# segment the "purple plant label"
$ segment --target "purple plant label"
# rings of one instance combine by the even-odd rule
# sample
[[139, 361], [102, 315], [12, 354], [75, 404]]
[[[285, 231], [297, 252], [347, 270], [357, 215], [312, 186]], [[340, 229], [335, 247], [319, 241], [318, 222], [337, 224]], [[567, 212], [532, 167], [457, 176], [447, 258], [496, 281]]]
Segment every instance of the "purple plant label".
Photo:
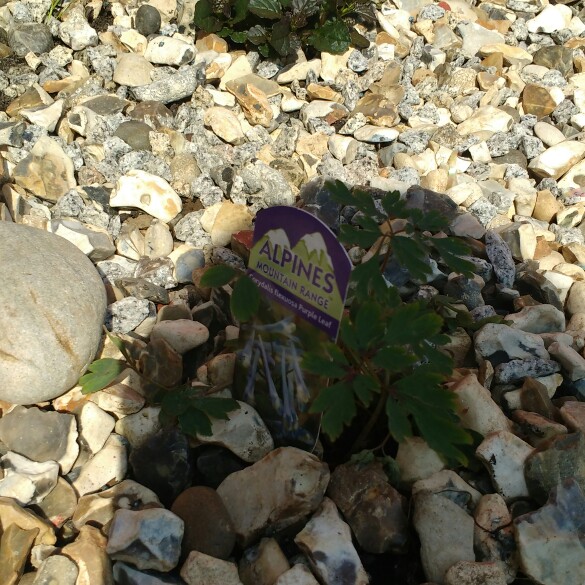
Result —
[[292, 207], [278, 206], [261, 211], [257, 214], [252, 248], [250, 254], [248, 273], [265, 294], [329, 335], [332, 339], [336, 339], [343, 311], [352, 265], [348, 254], [328, 226], [308, 212]]

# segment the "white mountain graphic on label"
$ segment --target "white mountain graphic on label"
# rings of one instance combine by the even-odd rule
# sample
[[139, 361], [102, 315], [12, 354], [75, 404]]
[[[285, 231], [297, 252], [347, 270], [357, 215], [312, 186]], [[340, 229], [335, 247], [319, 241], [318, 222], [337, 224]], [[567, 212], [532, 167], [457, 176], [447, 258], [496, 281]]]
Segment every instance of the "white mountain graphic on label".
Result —
[[319, 266], [323, 268], [327, 267], [331, 271], [333, 271], [333, 263], [327, 251], [327, 247], [322, 235], [318, 232], [314, 232], [316, 233], [304, 235], [295, 246], [295, 252], [303, 243], [306, 250], [306, 255], [309, 260], [316, 262]]

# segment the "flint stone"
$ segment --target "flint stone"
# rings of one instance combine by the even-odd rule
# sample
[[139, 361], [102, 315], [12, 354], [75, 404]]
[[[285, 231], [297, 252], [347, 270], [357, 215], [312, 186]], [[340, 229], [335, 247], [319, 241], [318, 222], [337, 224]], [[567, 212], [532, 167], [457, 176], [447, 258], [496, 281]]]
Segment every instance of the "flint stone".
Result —
[[549, 354], [545, 348], [543, 339], [538, 335], [522, 331], [503, 324], [489, 323], [478, 330], [474, 337], [474, 344], [476, 356], [481, 359], [488, 359], [494, 366], [512, 359], [523, 359], [533, 357], [537, 357], [545, 359], [549, 358]]
[[561, 332], [565, 330], [566, 324], [564, 312], [549, 304], [540, 304], [542, 305], [529, 306], [522, 308], [519, 312], [508, 314], [505, 319], [512, 329], [516, 329], [535, 334]]
[[152, 508], [139, 511], [133, 511], [122, 509], [117, 510], [110, 526], [108, 542], [106, 550], [112, 559], [128, 562], [140, 569], [151, 569], [161, 571], [170, 571], [178, 564], [185, 523], [177, 516], [164, 508]]
[[55, 527], [60, 528], [72, 517], [77, 505], [78, 497], [74, 489], [69, 482], [59, 476], [55, 487], [35, 508]]
[[59, 36], [63, 42], [75, 51], [80, 51], [89, 47], [98, 45], [99, 40], [96, 30], [91, 27], [86, 19], [83, 6], [79, 5], [72, 5], [72, 7], [64, 12], [63, 20], [59, 26]]
[[240, 579], [247, 585], [273, 585], [279, 576], [289, 569], [290, 565], [278, 543], [274, 538], [263, 538], [259, 544], [245, 550], [238, 567]]
[[583, 543], [585, 536], [585, 498], [581, 487], [575, 479], [568, 478], [553, 488], [547, 503], [537, 511], [526, 514], [515, 519], [514, 524], [522, 569], [525, 574], [536, 582], [545, 584], [582, 585], [585, 572], [585, 550]]
[[83, 526], [90, 523], [101, 528], [107, 526], [118, 509], [123, 509], [135, 511], [153, 507], [160, 507], [160, 501], [154, 492], [132, 480], [125, 480], [111, 488], [98, 493], [85, 495], [80, 498], [72, 518], [73, 525], [78, 531]]
[[38, 529], [25, 529], [21, 528], [16, 524], [11, 524], [4, 530], [0, 539], [0, 558], [2, 562], [0, 564], [0, 582], [4, 585], [17, 585], [20, 580]]
[[282, 447], [273, 451], [256, 463], [246, 469], [231, 474], [221, 483], [217, 490], [225, 505], [232, 519], [239, 543], [243, 546], [247, 546], [257, 539], [268, 525], [273, 530], [283, 529], [302, 519], [316, 509], [322, 499], [329, 481], [329, 472], [326, 464], [313, 455], [293, 447]]
[[0, 528], [4, 533], [10, 525], [15, 525], [24, 530], [30, 530], [35, 532], [33, 544], [38, 545], [42, 544], [47, 545], [54, 545], [56, 542], [56, 537], [54, 527], [51, 523], [41, 518], [31, 511], [18, 505], [13, 498], [0, 497]]
[[215, 558], [197, 551], [192, 551], [183, 565], [180, 572], [182, 579], [189, 585], [200, 585], [204, 583], [207, 585], [243, 585], [239, 578], [237, 566], [234, 563]]
[[91, 262], [83, 253], [64, 239], [37, 229], [6, 222], [0, 222], [0, 239], [3, 243], [0, 252], [0, 264], [3, 268], [4, 284], [0, 289], [0, 302], [4, 308], [0, 322], [0, 347], [4, 345], [0, 351], [0, 399], [17, 404], [30, 404], [54, 398], [69, 390], [77, 381], [94, 357], [101, 338], [101, 331], [106, 305], [105, 289], [99, 276]]
[[79, 447], [76, 441], [78, 435], [75, 417], [71, 414], [56, 412], [47, 412], [35, 407], [29, 409], [19, 406], [0, 418], [0, 439], [8, 449], [37, 462], [56, 461], [59, 465], [63, 474], [68, 473], [77, 457], [79, 452]]
[[57, 141], [47, 136], [43, 136], [37, 140], [29, 154], [16, 165], [13, 172], [15, 183], [34, 193], [38, 197], [54, 203], [76, 185], [73, 163], [63, 150]]
[[320, 506], [311, 519], [300, 533], [295, 537], [295, 542], [307, 556], [314, 571], [324, 583], [343, 583], [347, 585], [367, 585], [370, 581], [352, 542], [351, 531], [349, 527], [342, 519], [332, 499], [324, 498]]
[[304, 565], [299, 563], [295, 565], [290, 569], [281, 575], [274, 583], [274, 585], [319, 585], [318, 582], [312, 574], [310, 570]]
[[416, 496], [414, 503], [414, 526], [421, 542], [421, 560], [427, 580], [443, 584], [446, 571], [455, 563], [459, 561], [476, 561], [473, 547], [474, 519], [459, 506], [441, 495], [435, 494], [423, 493]]
[[532, 447], [510, 432], [506, 431], [499, 431], [488, 435], [476, 450], [476, 454], [488, 469], [495, 489], [507, 500], [530, 497], [524, 475], [524, 464], [527, 458], [533, 451]]
[[478, 380], [475, 374], [469, 374], [449, 386], [456, 396], [457, 410], [465, 428], [469, 428], [485, 436], [492, 432], [503, 430], [509, 430], [511, 424], [500, 408], [492, 398], [489, 392]]
[[81, 496], [91, 492], [97, 491], [111, 482], [119, 482], [125, 477], [127, 469], [126, 444], [124, 438], [112, 433], [103, 448], [84, 464], [80, 467], [78, 475], [72, 484], [76, 491]]
[[13, 497], [23, 506], [30, 504], [38, 504], [56, 487], [59, 471], [59, 465], [53, 461], [46, 461], [42, 463], [35, 462], [14, 452], [9, 452], [0, 459], [0, 466], [4, 472], [4, 478], [0, 480], [0, 496]]
[[76, 564], [70, 559], [62, 555], [52, 555], [43, 561], [37, 572], [32, 585], [52, 585], [56, 584], [63, 585], [76, 585], [79, 570]]
[[186, 66], [175, 73], [149, 84], [132, 88], [132, 93], [137, 100], [142, 101], [152, 101], [161, 102], [165, 104], [171, 103], [191, 96], [195, 91], [205, 80], [205, 71], [200, 64], [194, 65]]
[[18, 57], [24, 57], [27, 53], [32, 52], [36, 54], [40, 54], [48, 52], [54, 47], [53, 38], [47, 25], [39, 23], [15, 23], [11, 28], [8, 40], [10, 47]]
[[396, 553], [403, 552], [408, 541], [408, 521], [406, 515], [406, 499], [389, 483], [385, 472], [380, 464], [371, 464], [364, 467], [347, 463], [337, 467], [332, 474], [327, 493], [343, 514], [362, 549], [369, 553], [380, 554], [390, 551]]
[[556, 361], [548, 359], [538, 358], [529, 358], [525, 359], [515, 359], [505, 363], [497, 365], [494, 369], [496, 382], [503, 384], [514, 383], [522, 380], [527, 377], [543, 377], [560, 371], [561, 367]]
[[184, 585], [184, 582], [177, 577], [163, 573], [151, 571], [140, 571], [130, 565], [117, 561], [113, 567], [113, 576], [116, 583], [126, 585]]
[[107, 539], [98, 529], [92, 526], [82, 526], [79, 534], [74, 542], [67, 545], [62, 549], [61, 553], [75, 562], [79, 570], [78, 580], [78, 584], [82, 583], [85, 585], [114, 585], [111, 562], [106, 552], [106, 545]]
[[551, 489], [561, 483], [568, 478], [573, 478], [580, 486], [583, 491], [585, 487], [585, 436], [581, 433], [573, 433], [566, 435], [562, 435], [555, 437], [540, 447], [525, 461], [525, 476], [530, 495], [538, 502], [543, 504], [549, 496]]

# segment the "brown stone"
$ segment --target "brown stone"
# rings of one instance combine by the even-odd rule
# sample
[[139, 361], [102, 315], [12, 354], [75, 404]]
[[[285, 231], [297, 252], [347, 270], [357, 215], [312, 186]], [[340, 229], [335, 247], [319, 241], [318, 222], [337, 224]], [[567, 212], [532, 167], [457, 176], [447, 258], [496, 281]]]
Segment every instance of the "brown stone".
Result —
[[16, 585], [22, 575], [27, 560], [35, 539], [40, 529], [36, 528], [28, 530], [20, 528], [17, 524], [12, 524], [4, 530], [0, 539], [0, 582], [3, 585]]
[[266, 94], [260, 89], [254, 85], [249, 83], [243, 83], [238, 80], [234, 80], [227, 83], [226, 88], [229, 92], [233, 94], [241, 107], [248, 122], [253, 125], [260, 125], [264, 127], [269, 127], [273, 119], [273, 113]]
[[360, 113], [364, 115], [367, 121], [373, 125], [391, 127], [399, 121], [397, 106], [400, 100], [391, 100], [381, 94], [372, 93], [368, 93], [358, 101], [352, 113], [352, 117]]
[[534, 115], [540, 118], [544, 117], [553, 112], [556, 107], [556, 105], [549, 92], [546, 88], [533, 84], [527, 84], [522, 93], [522, 103], [525, 113]]
[[320, 85], [316, 83], [310, 83], [307, 87], [307, 94], [310, 99], [319, 99], [331, 101], [334, 101], [338, 103], [343, 103], [344, 99], [342, 95], [338, 92], [328, 86]]
[[86, 525], [81, 527], [79, 534], [74, 542], [65, 546], [62, 550], [62, 554], [68, 557], [77, 564], [79, 571], [77, 583], [80, 585], [114, 585], [111, 562], [106, 552], [107, 538], [96, 528], [90, 525]]
[[559, 211], [563, 210], [565, 206], [557, 199], [551, 191], [547, 189], [548, 190], [542, 190], [537, 192], [536, 203], [532, 215], [534, 218], [542, 221], [551, 222]]
[[568, 431], [564, 425], [552, 421], [547, 418], [535, 413], [522, 410], [514, 410], [510, 416], [516, 424], [519, 430], [518, 435], [525, 441], [534, 447], [538, 447], [545, 444], [549, 440], [559, 435], [565, 435]]
[[328, 490], [328, 495], [340, 509], [351, 528], [360, 546], [368, 553], [381, 554], [386, 552], [399, 553], [404, 552], [408, 539], [408, 520], [406, 514], [406, 500], [389, 482], [381, 463], [372, 463], [365, 466], [347, 463], [337, 467], [332, 474]]
[[227, 559], [230, 555], [235, 544], [235, 533], [231, 519], [222, 500], [214, 489], [203, 486], [197, 486], [186, 489], [175, 500], [171, 508], [172, 512], [184, 521], [185, 525], [184, 534], [182, 542], [182, 556], [187, 557], [193, 550], [221, 559]]
[[5, 533], [10, 526], [14, 524], [23, 530], [31, 531], [35, 531], [34, 545], [43, 544], [52, 545], [56, 543], [56, 538], [53, 526], [48, 522], [39, 517], [31, 511], [18, 505], [14, 499], [6, 497], [0, 497], [0, 533]]
[[211, 50], [220, 53], [228, 53], [228, 45], [226, 40], [213, 33], [209, 34], [205, 34], [201, 36], [196, 40], [195, 47], [199, 52]]

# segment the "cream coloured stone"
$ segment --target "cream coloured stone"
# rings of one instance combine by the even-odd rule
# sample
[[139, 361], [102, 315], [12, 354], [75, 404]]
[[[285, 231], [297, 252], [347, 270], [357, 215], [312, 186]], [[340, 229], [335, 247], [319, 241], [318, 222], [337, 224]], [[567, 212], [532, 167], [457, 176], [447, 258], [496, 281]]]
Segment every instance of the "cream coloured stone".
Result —
[[178, 66], [183, 65], [192, 61], [195, 55], [195, 47], [191, 44], [179, 39], [173, 37], [157, 36], [150, 39], [144, 53], [144, 58], [152, 64], [171, 65]]
[[241, 125], [237, 115], [233, 112], [222, 107], [211, 107], [204, 113], [204, 122], [206, 126], [210, 127], [215, 134], [220, 138], [233, 145], [239, 145], [244, 143], [246, 139]]
[[110, 197], [110, 206], [115, 207], [136, 207], [166, 223], [172, 220], [182, 210], [182, 203], [180, 198], [177, 194], [163, 178], [157, 176], [138, 169], [133, 169], [120, 177]]
[[507, 132], [510, 128], [513, 122], [512, 116], [501, 109], [490, 105], [486, 105], [477, 110], [467, 119], [460, 124], [457, 129], [460, 134], [465, 136], [473, 133], [484, 132], [496, 133], [497, 132]]
[[533, 447], [509, 431], [498, 431], [488, 435], [476, 450], [476, 454], [488, 469], [495, 488], [499, 494], [507, 500], [530, 497], [524, 474], [524, 464], [527, 458], [533, 451]]
[[152, 80], [151, 75], [154, 70], [153, 65], [146, 60], [143, 56], [137, 53], [123, 53], [119, 55], [114, 72], [113, 81], [121, 85], [131, 87], [136, 87], [149, 84]]
[[285, 67], [277, 74], [276, 81], [280, 84], [285, 84], [290, 83], [295, 80], [298, 81], [305, 81], [308, 72], [312, 71], [319, 77], [321, 70], [321, 59], [311, 59], [313, 60], [300, 62]]
[[572, 140], [568, 140], [550, 147], [531, 161], [528, 168], [540, 177], [557, 179], [581, 161], [585, 155], [585, 143]]

